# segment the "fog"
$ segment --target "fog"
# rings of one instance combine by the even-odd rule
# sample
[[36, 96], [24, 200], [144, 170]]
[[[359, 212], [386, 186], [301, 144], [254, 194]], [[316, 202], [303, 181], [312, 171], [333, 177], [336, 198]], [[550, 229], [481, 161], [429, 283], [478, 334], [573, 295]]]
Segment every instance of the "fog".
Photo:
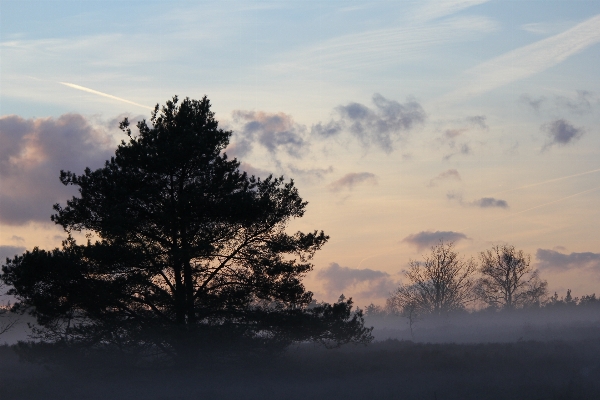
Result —
[[414, 322], [412, 328], [412, 335], [408, 318], [396, 316], [366, 316], [366, 325], [374, 327], [373, 336], [379, 341], [388, 339], [407, 340], [425, 343], [506, 343], [520, 341], [541, 341], [545, 342], [560, 340], [567, 341], [600, 338], [600, 307], [594, 307], [563, 307], [556, 309], [542, 309], [518, 310], [510, 312], [483, 311], [472, 313], [465, 312], [437, 317], [425, 317]]
[[311, 344], [297, 344], [278, 354], [226, 356], [199, 360], [197, 364], [185, 368], [166, 363], [136, 363], [129, 355], [112, 352], [92, 352], [74, 353], [58, 348], [36, 348], [24, 344], [14, 345], [27, 332], [28, 317], [22, 317], [12, 330], [0, 336], [2, 340], [13, 345], [0, 346], [0, 398], [5, 399], [278, 399], [528, 399], [600, 399], [600, 307], [589, 307], [562, 307], [502, 312], [457, 313], [435, 318], [423, 318], [414, 322], [412, 336], [407, 318], [396, 316], [366, 316], [366, 326], [373, 326], [374, 342], [367, 346], [349, 345], [330, 350]]

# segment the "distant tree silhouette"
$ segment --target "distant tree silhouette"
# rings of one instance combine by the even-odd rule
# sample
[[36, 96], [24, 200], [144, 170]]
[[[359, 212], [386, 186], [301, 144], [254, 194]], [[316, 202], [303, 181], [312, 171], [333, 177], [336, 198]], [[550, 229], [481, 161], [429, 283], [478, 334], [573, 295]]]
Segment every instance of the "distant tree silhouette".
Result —
[[438, 245], [432, 246], [430, 254], [424, 257], [424, 262], [410, 260], [408, 269], [404, 274], [407, 282], [401, 284], [387, 301], [388, 309], [392, 309], [409, 318], [411, 327], [420, 315], [427, 314], [439, 315], [449, 312], [464, 309], [467, 303], [473, 299], [473, 290], [474, 284], [473, 275], [476, 271], [476, 266], [473, 260], [462, 260], [454, 249], [454, 242], [445, 243], [441, 241]]
[[[132, 134], [127, 117], [119, 125], [130, 139], [121, 142], [112, 158], [96, 171], [86, 169], [83, 175], [60, 171], [62, 184], [78, 186], [80, 192], [63, 206], [56, 204], [52, 220], [70, 233], [62, 248], [46, 251], [37, 248], [11, 260], [4, 266], [2, 279], [14, 288], [9, 292], [18, 298], [14, 310], [32, 310], [42, 328], [38, 333], [46, 340], [93, 344], [145, 346], [178, 356], [191, 356], [220, 347], [281, 348], [295, 341], [318, 341], [330, 346], [351, 342], [368, 343], [372, 338], [360, 311], [352, 312], [352, 299], [308, 307], [312, 300], [312, 293], [305, 290], [300, 280], [313, 268], [310, 260], [329, 238], [321, 231], [289, 234], [284, 230], [291, 219], [302, 217], [307, 203], [301, 199], [292, 181], [269, 177], [262, 180], [239, 170], [240, 162], [223, 154], [232, 132], [219, 129], [208, 99], [180, 101], [175, 97], [161, 108], [157, 105], [148, 124], [145, 120], [137, 124], [139, 134]], [[70, 234], [75, 231], [86, 232], [89, 238], [86, 245], [78, 245]]]
[[[6, 304], [0, 304], [0, 321], [2, 321], [0, 324], [0, 335], [4, 334], [14, 327], [17, 321], [16, 319], [11, 319], [7, 321], [3, 318], [9, 316], [8, 312], [11, 307], [9, 302]], [[5, 289], [4, 285], [0, 281], [0, 290], [4, 291]]]
[[539, 303], [547, 293], [547, 282], [539, 278], [539, 271], [534, 269], [530, 264], [530, 256], [525, 254], [511, 245], [497, 245], [488, 250], [480, 253], [481, 264], [479, 270], [483, 276], [478, 282], [476, 289], [479, 298], [489, 306], [501, 309], [513, 309]]

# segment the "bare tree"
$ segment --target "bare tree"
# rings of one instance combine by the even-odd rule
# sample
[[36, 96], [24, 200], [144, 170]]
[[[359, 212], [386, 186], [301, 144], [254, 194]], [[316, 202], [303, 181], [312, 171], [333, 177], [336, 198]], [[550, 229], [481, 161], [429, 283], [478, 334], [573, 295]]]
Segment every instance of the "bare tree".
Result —
[[477, 282], [476, 291], [478, 297], [490, 307], [506, 309], [513, 309], [537, 303], [547, 294], [547, 282], [540, 279], [538, 270], [534, 269], [530, 263], [530, 256], [510, 245], [497, 245], [488, 250], [480, 253], [481, 266], [480, 273], [484, 276]]
[[438, 245], [432, 247], [429, 255], [424, 257], [424, 262], [410, 260], [408, 270], [404, 274], [408, 282], [399, 286], [388, 300], [388, 308], [397, 310], [400, 314], [409, 318], [411, 327], [417, 317], [423, 314], [431, 314], [440, 315], [447, 312], [464, 309], [467, 303], [473, 300], [474, 281], [473, 276], [477, 268], [473, 259], [463, 260], [455, 250], [453, 242], [445, 243], [441, 240]]

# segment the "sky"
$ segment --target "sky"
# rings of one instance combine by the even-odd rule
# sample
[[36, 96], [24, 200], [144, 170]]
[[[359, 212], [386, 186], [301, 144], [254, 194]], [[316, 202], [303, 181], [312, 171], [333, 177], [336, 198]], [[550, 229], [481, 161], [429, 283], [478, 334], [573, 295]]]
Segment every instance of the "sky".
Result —
[[134, 121], [149, 117], [151, 108], [175, 96], [210, 99], [221, 127], [234, 131], [227, 154], [240, 160], [244, 170], [262, 177], [272, 174], [294, 179], [301, 196], [309, 202], [305, 216], [291, 223], [289, 231], [322, 229], [332, 238], [314, 258], [315, 269], [304, 280], [318, 300], [333, 301], [342, 293], [360, 305], [381, 304], [401, 281], [409, 260], [420, 260], [438, 240], [454, 241], [458, 252], [468, 259], [496, 245], [510, 244], [530, 255], [532, 264], [548, 282], [550, 291], [564, 295], [569, 287], [575, 297], [600, 291], [600, 1], [496, 1], [474, 0], [424, 1], [274, 1], [20, 1], [0, 0], [0, 255], [3, 259], [36, 247], [52, 249], [67, 235], [50, 221], [53, 203], [63, 203], [77, 192], [62, 186], [58, 178], [61, 169], [82, 173], [85, 167], [100, 168], [124, 137], [117, 124], [126, 116]]

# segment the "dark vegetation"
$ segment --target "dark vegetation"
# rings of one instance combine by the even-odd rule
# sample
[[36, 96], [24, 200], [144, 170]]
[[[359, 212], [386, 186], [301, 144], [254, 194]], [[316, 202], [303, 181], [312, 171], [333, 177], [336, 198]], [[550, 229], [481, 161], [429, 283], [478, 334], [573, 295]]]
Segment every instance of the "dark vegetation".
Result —
[[[208, 100], [174, 99], [152, 113], [152, 120], [139, 122], [134, 135], [126, 118], [120, 125], [129, 139], [120, 143], [113, 158], [97, 171], [86, 169], [82, 175], [61, 171], [62, 184], [78, 186], [80, 192], [63, 206], [57, 204], [52, 219], [69, 234], [62, 247], [48, 251], [36, 248], [6, 261], [0, 278], [17, 301], [8, 309], [0, 308], [0, 334], [11, 329], [17, 317], [32, 322], [32, 341], [0, 347], [0, 399], [138, 399], [238, 398], [327, 399], [333, 398], [448, 399], [600, 399], [600, 300], [594, 295], [573, 298], [569, 290], [565, 297], [548, 296], [547, 283], [531, 265], [529, 256], [507, 244], [480, 253], [479, 260], [461, 258], [451, 242], [439, 242], [422, 261], [411, 260], [403, 283], [392, 293], [384, 307], [371, 304], [363, 312], [342, 295], [335, 304], [317, 303], [301, 281], [312, 268], [311, 257], [330, 239], [322, 231], [287, 233], [286, 228], [292, 219], [302, 217], [306, 207], [292, 181], [270, 177], [263, 180], [240, 171], [238, 160], [229, 160], [224, 152], [232, 133], [218, 128]], [[76, 243], [75, 232], [87, 235], [87, 244]]]
[[471, 399], [535, 399], [560, 400], [600, 398], [600, 339], [581, 341], [526, 342], [474, 344], [421, 344], [393, 340], [373, 343], [367, 347], [347, 346], [329, 351], [305, 345], [293, 347], [276, 357], [263, 358], [257, 357], [198, 364], [195, 368], [180, 369], [127, 367], [127, 361], [109, 357], [104, 353], [101, 358], [87, 358], [83, 361], [61, 359], [61, 364], [34, 364], [21, 361], [11, 348], [0, 348], [0, 385], [3, 399], [214, 399], [339, 399], [422, 399], [426, 400]]
[[[352, 312], [352, 299], [330, 304], [314, 302], [311, 292], [305, 290], [301, 280], [313, 267], [309, 260], [329, 239], [322, 231], [287, 233], [285, 228], [291, 219], [302, 217], [307, 203], [301, 199], [293, 182], [271, 177], [262, 180], [239, 170], [239, 161], [228, 159], [224, 152], [232, 132], [219, 129], [206, 96], [200, 101], [174, 98], [161, 108], [157, 104], [149, 123], [144, 120], [137, 124], [138, 135], [132, 133], [127, 117], [119, 125], [129, 138], [118, 146], [115, 155], [96, 171], [86, 169], [82, 175], [62, 170], [59, 177], [63, 184], [77, 186], [80, 192], [63, 206], [56, 204], [52, 219], [69, 234], [62, 247], [49, 251], [36, 248], [7, 261], [2, 268], [2, 280], [11, 287], [7, 294], [17, 297], [12, 312], [30, 314], [37, 318], [34, 336], [42, 342], [83, 349], [118, 349], [136, 357], [169, 359], [181, 364], [196, 362], [199, 357], [223, 357], [227, 353], [280, 351], [293, 343], [310, 341], [333, 347], [346, 343], [367, 343], [371, 341], [370, 329], [364, 327], [361, 310]], [[85, 233], [88, 239], [86, 244], [78, 244], [72, 235], [75, 231]]]

